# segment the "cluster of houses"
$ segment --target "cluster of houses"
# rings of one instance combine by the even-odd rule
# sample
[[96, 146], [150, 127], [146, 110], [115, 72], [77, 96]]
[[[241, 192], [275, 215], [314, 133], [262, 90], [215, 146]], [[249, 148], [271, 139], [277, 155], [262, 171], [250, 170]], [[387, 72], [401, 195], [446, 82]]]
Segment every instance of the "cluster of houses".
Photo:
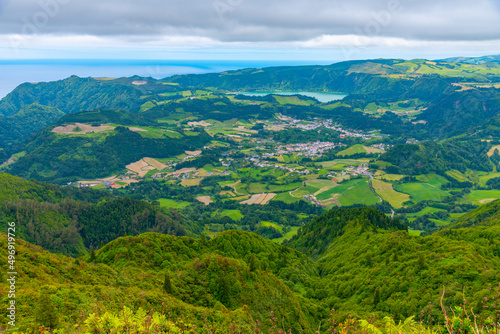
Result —
[[318, 142], [306, 143], [294, 144], [282, 145], [278, 146], [276, 150], [278, 155], [283, 154], [298, 152], [299, 156], [305, 155], [306, 156], [311, 156], [322, 155], [326, 151], [342, 146], [343, 145], [339, 143], [327, 142], [322, 142], [316, 141]]
[[297, 128], [304, 130], [315, 130], [322, 127], [336, 131], [340, 133], [340, 138], [351, 137], [361, 138], [365, 140], [369, 140], [375, 138], [380, 138], [383, 136], [375, 134], [380, 130], [373, 130], [367, 133], [363, 133], [358, 131], [350, 130], [343, 129], [339, 124], [334, 124], [332, 120], [323, 120], [319, 118], [314, 118], [314, 121], [307, 121], [287, 118], [280, 114], [279, 117], [280, 121], [277, 126], [285, 127], [289, 126]]

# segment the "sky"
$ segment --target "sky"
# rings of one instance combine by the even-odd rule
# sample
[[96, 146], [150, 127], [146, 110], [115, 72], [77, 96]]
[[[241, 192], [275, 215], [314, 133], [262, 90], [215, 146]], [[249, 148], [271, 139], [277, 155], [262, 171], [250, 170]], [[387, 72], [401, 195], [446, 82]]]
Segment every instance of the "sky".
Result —
[[455, 56], [476, 56], [500, 54], [500, 0], [285, 0], [90, 0], [0, 0], [0, 59], [165, 59], [270, 60], [339, 61], [372, 58], [418, 58], [437, 59]]

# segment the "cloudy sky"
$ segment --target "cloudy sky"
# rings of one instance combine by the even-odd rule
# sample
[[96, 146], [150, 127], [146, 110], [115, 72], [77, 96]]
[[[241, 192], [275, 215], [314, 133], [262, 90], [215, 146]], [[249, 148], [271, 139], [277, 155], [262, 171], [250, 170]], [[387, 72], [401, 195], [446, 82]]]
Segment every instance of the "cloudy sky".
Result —
[[45, 58], [174, 59], [344, 60], [377, 57], [428, 58], [432, 59], [453, 56], [475, 56], [500, 53], [500, 1], [494, 0], [235, 0], [0, 0], [0, 59]]

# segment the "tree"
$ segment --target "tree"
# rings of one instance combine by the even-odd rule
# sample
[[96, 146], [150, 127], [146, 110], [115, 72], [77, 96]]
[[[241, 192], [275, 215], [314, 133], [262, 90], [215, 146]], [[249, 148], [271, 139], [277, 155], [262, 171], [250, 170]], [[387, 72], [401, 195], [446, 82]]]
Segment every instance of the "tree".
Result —
[[94, 262], [96, 258], [95, 249], [94, 251], [93, 247], [91, 247], [90, 258], [90, 262]]
[[170, 276], [168, 272], [166, 272], [165, 275], [163, 287], [165, 292], [169, 294], [173, 293], [172, 292], [172, 288]]
[[257, 268], [257, 261], [254, 254], [251, 254], [249, 262], [249, 266], [250, 272], [254, 272]]
[[35, 321], [38, 326], [44, 326], [53, 329], [57, 328], [58, 324], [58, 319], [55, 307], [48, 293], [42, 292], [38, 299], [37, 306], [35, 312]]
[[418, 269], [419, 271], [424, 269], [425, 267], [425, 259], [423, 254], [421, 254], [419, 255], [418, 264], [417, 262]]
[[380, 303], [380, 292], [378, 286], [375, 291], [373, 303], [375, 307]]
[[399, 262], [399, 259], [397, 254], [396, 251], [393, 255], [392, 260], [392, 262]]

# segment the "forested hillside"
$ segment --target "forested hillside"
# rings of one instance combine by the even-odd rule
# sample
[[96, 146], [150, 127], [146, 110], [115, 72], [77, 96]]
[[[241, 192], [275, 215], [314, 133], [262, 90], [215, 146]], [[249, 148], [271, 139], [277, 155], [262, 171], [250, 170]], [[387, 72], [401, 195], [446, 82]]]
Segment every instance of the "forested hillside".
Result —
[[[495, 244], [481, 242], [482, 235], [496, 233], [497, 226], [449, 230], [427, 237], [411, 237], [403, 226], [372, 209], [336, 209], [308, 223], [288, 245], [300, 249], [309, 244], [308, 253], [316, 255], [314, 260], [294, 249], [278, 245], [249, 232], [227, 231], [210, 240], [168, 236], [154, 233], [119, 238], [93, 251], [83, 258], [73, 259], [51, 254], [23, 241], [18, 241], [19, 301], [20, 328], [25, 330], [42, 325], [70, 332], [79, 328], [88, 332], [103, 325], [106, 319], [116, 319], [113, 326], [121, 326], [128, 314], [144, 318], [144, 309], [167, 316], [155, 319], [165, 325], [188, 328], [193, 333], [209, 330], [215, 333], [223, 333], [231, 330], [247, 333], [272, 330], [274, 317], [278, 328], [292, 329], [292, 333], [311, 332], [320, 322], [329, 323], [330, 309], [335, 308], [333, 318], [336, 323], [343, 322], [348, 315], [367, 318], [374, 314], [372, 321], [377, 326], [383, 326], [381, 320], [387, 314], [398, 320], [417, 315], [425, 325], [436, 325], [444, 321], [439, 305], [442, 287], [446, 288], [444, 305], [457, 306], [463, 303], [464, 287], [468, 305], [484, 319], [494, 314], [488, 303], [482, 303], [496, 294], [493, 289], [499, 280], [500, 264]], [[353, 329], [364, 324], [353, 321]], [[327, 325], [321, 332], [330, 333]]]
[[104, 191], [96, 191], [84, 188], [60, 187], [27, 181], [7, 174], [0, 173], [1, 204], [0, 213], [2, 229], [7, 230], [7, 221], [17, 221], [17, 236], [41, 246], [50, 251], [73, 256], [87, 254], [91, 248], [98, 248], [102, 245], [124, 235], [137, 235], [145, 232], [152, 231], [175, 235], [188, 235], [187, 229], [192, 225], [187, 222], [183, 223], [182, 215], [174, 211], [162, 210], [156, 205], [142, 201], [124, 198], [117, 198]]

